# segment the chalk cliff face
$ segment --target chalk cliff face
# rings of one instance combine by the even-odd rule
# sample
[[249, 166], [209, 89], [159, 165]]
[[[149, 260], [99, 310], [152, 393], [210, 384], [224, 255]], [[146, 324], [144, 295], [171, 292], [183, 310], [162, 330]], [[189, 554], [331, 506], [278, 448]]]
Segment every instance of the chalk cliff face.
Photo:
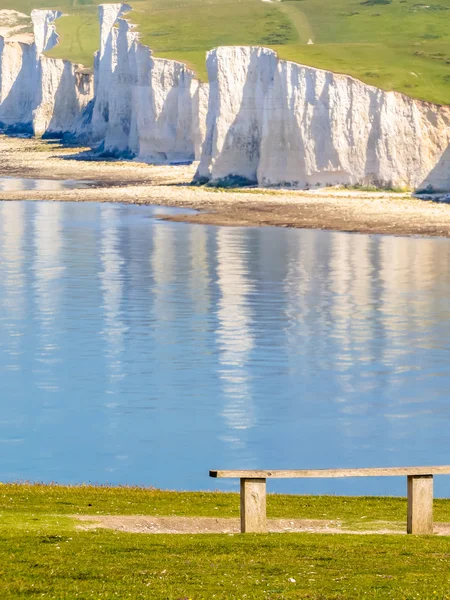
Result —
[[[119, 43], [119, 30], [115, 26], [119, 17], [131, 9], [128, 5], [120, 4], [99, 5], [100, 33], [100, 49], [95, 58], [94, 80], [95, 84], [95, 94], [92, 117], [92, 126], [91, 133], [94, 140], [103, 142], [114, 126], [111, 126], [113, 118], [112, 114], [114, 101], [124, 92], [123, 88], [127, 86], [127, 74], [124, 70], [128, 68], [128, 48], [125, 48], [124, 56], [119, 57], [119, 51], [123, 49]], [[121, 35], [122, 41], [125, 33], [125, 41], [127, 43], [125, 27], [128, 31], [127, 22], [122, 20], [122, 30]]]
[[93, 87], [92, 76], [81, 71], [79, 66], [67, 61], [45, 57], [43, 52], [51, 49], [58, 42], [54, 22], [61, 15], [58, 11], [44, 10], [33, 10], [31, 16], [34, 29], [34, 42], [28, 43], [6, 40], [0, 36], [0, 123], [4, 126], [29, 132], [36, 135], [73, 133], [83, 111], [93, 95]]
[[0, 123], [18, 128], [27, 128], [32, 129], [32, 116], [33, 88], [35, 77], [35, 51], [32, 45], [19, 42], [9, 42], [0, 36]]
[[62, 13], [56, 10], [33, 10], [31, 13], [31, 19], [33, 24], [34, 40], [36, 52], [39, 55], [55, 47], [58, 41], [55, 24], [55, 20], [62, 16]]
[[130, 8], [127, 4], [113, 4], [99, 6], [101, 45], [96, 58], [95, 77], [95, 101], [92, 118], [92, 138], [103, 143], [104, 152], [119, 155], [131, 155], [150, 162], [171, 162], [190, 161], [199, 158], [205, 132], [205, 120], [207, 101], [207, 86], [203, 86], [195, 79], [195, 75], [182, 63], [153, 57], [150, 49], [140, 43], [132, 25], [122, 17]]
[[412, 187], [431, 185], [437, 189], [450, 189], [450, 170], [444, 155], [450, 143], [450, 109], [412, 99], [398, 93], [383, 91], [351, 78], [281, 60], [269, 49], [252, 47], [221, 47], [209, 53], [207, 59], [210, 89], [206, 139], [197, 177], [212, 180], [219, 180], [228, 176], [239, 176], [262, 185], [294, 185], [302, 188], [335, 184], [373, 184], [392, 187]]
[[68, 61], [49, 58], [43, 54], [58, 42], [54, 21], [61, 15], [57, 10], [34, 10], [31, 15], [34, 29], [34, 42], [0, 38], [0, 125], [42, 135], [72, 134], [79, 139], [95, 143], [103, 152], [158, 163], [200, 161], [196, 177], [214, 182], [233, 175], [263, 185], [289, 185], [305, 188], [335, 184], [374, 184], [387, 187], [432, 187], [436, 190], [450, 191], [450, 108], [414, 100], [398, 93], [383, 91], [349, 77], [280, 60], [272, 50], [256, 47], [221, 47], [208, 53], [207, 62], [210, 85], [199, 83], [193, 72], [180, 62], [153, 57], [151, 50], [139, 42], [138, 35], [124, 16], [130, 9], [127, 4], [99, 5], [100, 31], [100, 49], [95, 58], [94, 77]]

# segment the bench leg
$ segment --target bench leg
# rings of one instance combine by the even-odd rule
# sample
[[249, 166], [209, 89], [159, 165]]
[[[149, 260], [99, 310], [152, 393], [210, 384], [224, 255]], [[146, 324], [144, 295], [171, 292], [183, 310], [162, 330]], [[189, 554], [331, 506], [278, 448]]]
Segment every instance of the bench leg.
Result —
[[433, 533], [433, 475], [413, 476], [407, 476], [407, 496], [408, 502], [407, 525], [407, 534], [428, 535]]
[[240, 478], [240, 504], [241, 526], [241, 533], [267, 533], [266, 508], [266, 479], [250, 479]]

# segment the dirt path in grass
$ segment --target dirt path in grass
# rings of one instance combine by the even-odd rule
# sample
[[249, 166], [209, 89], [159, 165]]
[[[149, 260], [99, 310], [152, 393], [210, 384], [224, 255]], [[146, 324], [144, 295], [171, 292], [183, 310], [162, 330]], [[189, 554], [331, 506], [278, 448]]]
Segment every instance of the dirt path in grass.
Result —
[[[212, 533], [233, 534], [241, 532], [239, 519], [233, 518], [198, 517], [158, 517], [129, 515], [125, 516], [105, 515], [76, 515], [74, 518], [82, 522], [77, 528], [87, 530], [101, 528], [105, 528], [123, 532], [136, 533], [169, 534], [199, 534]], [[372, 528], [358, 529], [345, 528], [341, 522], [336, 520], [282, 519], [268, 519], [268, 530], [273, 533], [292, 532], [300, 533], [357, 534], [406, 534], [405, 528], [400, 524], [385, 522], [372, 523]], [[435, 535], [450, 535], [450, 523], [435, 523]]]
[[[189, 534], [206, 533], [240, 533], [240, 519], [232, 518], [198, 517], [166, 517], [98, 515], [100, 516], [76, 516], [76, 518], [83, 522], [82, 528], [90, 529], [105, 528], [126, 532], [139, 533], [179, 533]], [[324, 520], [268, 519], [268, 528], [270, 532], [310, 532], [337, 533], [343, 531], [339, 521]]]
[[297, 32], [299, 37], [299, 42], [306, 44], [310, 40], [314, 41], [315, 37], [314, 32], [306, 15], [297, 5], [289, 3], [280, 3], [279, 8], [289, 17]]

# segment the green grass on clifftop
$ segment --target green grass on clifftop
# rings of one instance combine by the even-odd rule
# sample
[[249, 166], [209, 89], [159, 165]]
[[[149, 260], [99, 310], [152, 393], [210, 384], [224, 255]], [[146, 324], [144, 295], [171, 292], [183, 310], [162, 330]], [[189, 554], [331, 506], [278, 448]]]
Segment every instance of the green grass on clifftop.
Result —
[[[450, 0], [434, 0], [430, 4], [413, 0], [286, 0], [272, 3], [254, 0], [140, 0], [132, 3], [133, 11], [128, 18], [137, 25], [143, 42], [151, 46], [157, 55], [187, 62], [202, 79], [206, 78], [204, 59], [206, 51], [218, 45], [261, 45], [275, 48], [282, 58], [351, 75], [383, 89], [400, 91], [414, 97], [445, 104], [450, 102]], [[13, 8], [29, 13], [32, 7], [57, 7], [68, 15], [57, 22], [62, 44], [51, 52], [52, 56], [64, 57], [92, 66], [93, 53], [98, 45], [97, 2], [86, 0], [0, 0], [0, 8]], [[315, 45], [306, 45], [311, 39]]]
[[[32, 598], [69, 599], [75, 598], [192, 599], [329, 599], [393, 598], [397, 600], [418, 598], [422, 600], [450, 598], [450, 538], [376, 535], [279, 534], [264, 535], [167, 535], [135, 534], [106, 530], [80, 530], [73, 514], [131, 514], [195, 516], [238, 516], [238, 494], [166, 492], [133, 488], [111, 488], [16, 485], [0, 485], [0, 599]], [[404, 499], [282, 496], [270, 495], [268, 499], [269, 516], [340, 519], [353, 524], [362, 519], [404, 520], [406, 506]], [[450, 501], [438, 500], [436, 504], [436, 520], [450, 519]]]

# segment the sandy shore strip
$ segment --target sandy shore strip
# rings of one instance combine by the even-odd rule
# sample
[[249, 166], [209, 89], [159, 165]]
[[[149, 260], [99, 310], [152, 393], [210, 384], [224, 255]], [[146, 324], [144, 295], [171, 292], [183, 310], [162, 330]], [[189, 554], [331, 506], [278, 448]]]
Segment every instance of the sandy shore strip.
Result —
[[34, 200], [112, 202], [159, 205], [195, 209], [197, 213], [171, 215], [160, 215], [162, 219], [214, 225], [241, 226], [274, 226], [321, 229], [361, 233], [450, 237], [450, 205], [416, 199], [408, 193], [374, 192], [331, 188], [312, 191], [252, 189], [224, 190], [189, 185], [195, 172], [195, 165], [168, 166], [148, 165], [130, 161], [125, 162], [96, 160], [88, 148], [73, 148], [61, 146], [59, 142], [0, 136], [0, 177], [47, 179], [65, 179], [91, 181], [93, 186], [86, 189], [0, 191], [0, 200]]

